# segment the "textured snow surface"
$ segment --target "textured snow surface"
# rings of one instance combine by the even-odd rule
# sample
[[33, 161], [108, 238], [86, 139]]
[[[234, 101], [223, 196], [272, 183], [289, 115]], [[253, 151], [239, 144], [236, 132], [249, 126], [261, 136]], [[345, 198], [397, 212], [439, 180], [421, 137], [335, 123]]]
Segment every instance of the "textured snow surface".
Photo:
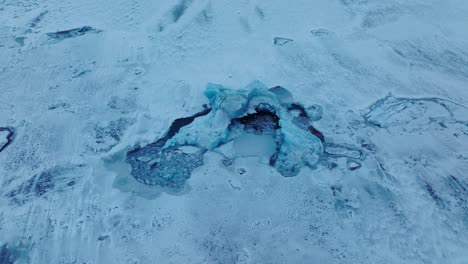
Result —
[[468, 264], [468, 12], [468, 1], [456, 0], [296, 0], [292, 1], [228, 0], [74, 0], [0, 0], [0, 263], [140, 263], [431, 263]]

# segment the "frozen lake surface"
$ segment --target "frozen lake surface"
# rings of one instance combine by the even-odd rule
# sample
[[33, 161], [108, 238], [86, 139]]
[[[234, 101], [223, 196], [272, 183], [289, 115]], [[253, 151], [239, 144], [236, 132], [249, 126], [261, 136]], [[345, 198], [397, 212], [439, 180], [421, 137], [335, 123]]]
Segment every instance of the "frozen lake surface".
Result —
[[468, 264], [468, 26], [468, 2], [460, 0], [296, 0], [292, 1], [228, 0], [75, 0], [0, 0], [0, 264], [45, 263], [73, 264], [112, 263], [150, 264], [155, 263], [309, 263]]

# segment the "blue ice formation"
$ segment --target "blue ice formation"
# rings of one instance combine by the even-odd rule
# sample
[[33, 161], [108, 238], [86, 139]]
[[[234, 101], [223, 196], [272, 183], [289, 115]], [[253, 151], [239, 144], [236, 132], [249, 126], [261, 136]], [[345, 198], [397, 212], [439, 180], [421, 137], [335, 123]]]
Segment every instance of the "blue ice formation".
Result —
[[[209, 108], [202, 112], [191, 117], [177, 119], [163, 138], [146, 146], [137, 148], [127, 153], [127, 160], [132, 167], [132, 175], [138, 180], [144, 183], [169, 187], [173, 189], [181, 188], [193, 169], [203, 164], [203, 154], [207, 151], [214, 151], [226, 145], [235, 142], [234, 150], [225, 154], [235, 157], [241, 157], [246, 153], [260, 154], [264, 152], [269, 154], [269, 164], [277, 169], [279, 173], [286, 177], [296, 176], [303, 167], [314, 167], [318, 162], [323, 152], [323, 135], [311, 125], [311, 121], [320, 119], [322, 109], [318, 105], [306, 109], [302, 105], [293, 102], [291, 93], [284, 88], [279, 86], [269, 89], [262, 82], [254, 81], [243, 89], [235, 90], [216, 84], [208, 84], [204, 93], [209, 101]], [[253, 152], [244, 148], [254, 148]]]

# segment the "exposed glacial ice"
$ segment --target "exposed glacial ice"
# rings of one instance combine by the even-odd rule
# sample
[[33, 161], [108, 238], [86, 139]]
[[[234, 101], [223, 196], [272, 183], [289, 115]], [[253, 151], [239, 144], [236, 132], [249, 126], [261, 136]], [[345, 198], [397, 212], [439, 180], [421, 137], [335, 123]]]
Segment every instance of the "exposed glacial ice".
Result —
[[[269, 90], [262, 82], [254, 81], [243, 89], [235, 90], [214, 84], [209, 84], [206, 88], [204, 93], [209, 101], [209, 109], [203, 115], [199, 115], [192, 118], [176, 120], [163, 138], [151, 144], [137, 148], [127, 153], [127, 160], [132, 167], [132, 175], [138, 180], [146, 184], [168, 187], [178, 190], [189, 177], [193, 169], [203, 165], [203, 154], [207, 151], [213, 151], [233, 141], [234, 145], [231, 151], [222, 153], [229, 158], [256, 156], [269, 156], [269, 164], [274, 167], [285, 177], [297, 176], [304, 166], [314, 168], [323, 152], [322, 140], [308, 130], [312, 125], [308, 114], [300, 104], [290, 103], [291, 95], [285, 88], [275, 87]], [[321, 114], [317, 105], [310, 111], [316, 121]], [[193, 153], [185, 153], [181, 148], [185, 146], [191, 146], [199, 150]], [[301, 110], [302, 116], [296, 117], [292, 112], [297, 109]]]

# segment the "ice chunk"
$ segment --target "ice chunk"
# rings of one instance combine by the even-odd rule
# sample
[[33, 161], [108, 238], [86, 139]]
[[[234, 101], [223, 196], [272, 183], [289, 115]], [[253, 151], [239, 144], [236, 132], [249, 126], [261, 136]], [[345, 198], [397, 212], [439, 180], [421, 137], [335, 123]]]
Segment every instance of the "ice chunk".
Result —
[[277, 45], [282, 46], [288, 43], [293, 41], [293, 39], [280, 37], [275, 37], [274, 40], [274, 44]]
[[14, 134], [14, 130], [12, 128], [4, 127], [0, 127], [0, 152], [2, 151], [12, 142]]
[[7, 138], [9, 134], [9, 132], [7, 131], [0, 131], [0, 149], [3, 149], [6, 144], [8, 143], [8, 139]]
[[282, 175], [286, 177], [290, 177], [295, 176], [299, 173], [301, 168], [305, 166], [309, 166], [311, 167], [317, 164], [319, 157], [323, 151], [320, 139], [304, 130], [296, 126], [290, 120], [280, 120], [282, 142], [275, 166]]
[[268, 89], [273, 93], [274, 93], [278, 101], [283, 104], [289, 104], [293, 103], [293, 97], [291, 93], [286, 89], [283, 87], [279, 86], [275, 86], [275, 87]]
[[89, 26], [83, 26], [83, 27], [67, 30], [55, 32], [47, 33], [47, 36], [51, 39], [55, 40], [57, 42], [64, 40], [68, 38], [72, 38], [84, 35], [90, 33], [95, 33], [93, 34], [101, 33], [102, 31]]
[[245, 110], [245, 106], [247, 102], [245, 91], [238, 91], [229, 89], [224, 87], [220, 85], [212, 84], [208, 84], [205, 90], [204, 94], [208, 99], [212, 108], [217, 110], [221, 110], [225, 112], [229, 117], [233, 118], [241, 114]]
[[309, 107], [307, 107], [306, 111], [309, 118], [313, 121], [317, 121], [321, 119], [322, 118], [323, 110], [321, 106], [319, 105], [313, 105]]

